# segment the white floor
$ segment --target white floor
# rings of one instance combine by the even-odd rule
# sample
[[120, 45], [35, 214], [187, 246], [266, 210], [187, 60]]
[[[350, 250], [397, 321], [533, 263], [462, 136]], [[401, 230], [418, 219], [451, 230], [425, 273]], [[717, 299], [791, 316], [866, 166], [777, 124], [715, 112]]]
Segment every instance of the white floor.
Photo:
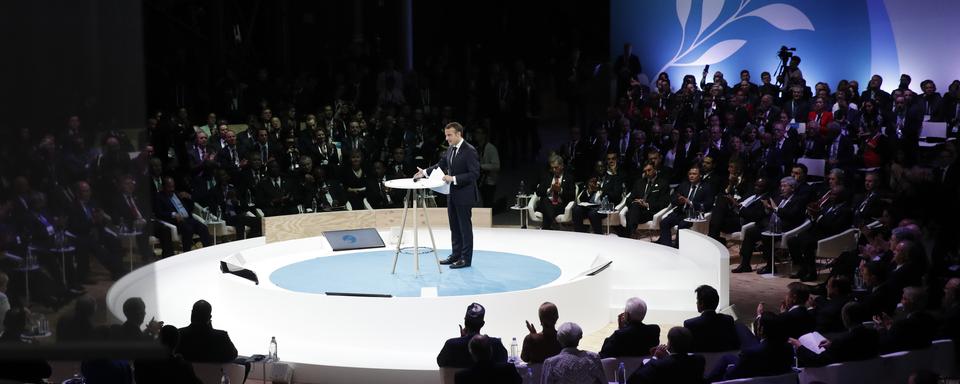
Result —
[[[543, 259], [561, 267], [561, 277], [536, 289], [472, 296], [384, 298], [345, 297], [287, 291], [270, 283], [269, 274], [279, 268], [305, 259], [334, 254], [322, 237], [267, 244], [260, 238], [231, 242], [178, 255], [134, 271], [116, 283], [108, 292], [109, 311], [120, 320], [125, 298], [140, 296], [147, 302], [148, 315], [180, 327], [188, 323], [192, 302], [202, 298], [212, 303], [214, 327], [228, 330], [241, 355], [265, 354], [271, 335], [278, 339], [280, 358], [295, 365], [294, 378], [297, 382], [438, 382], [435, 358], [445, 339], [457, 336], [465, 308], [472, 302], [482, 303], [487, 311], [484, 333], [502, 338], [507, 344], [512, 336], [521, 340], [526, 331], [524, 321], [537, 322], [537, 308], [544, 300], [556, 303], [560, 310], [560, 321], [578, 322], [587, 334], [603, 329], [614, 319], [627, 297], [638, 296], [648, 301], [648, 322], [676, 324], [696, 314], [693, 290], [700, 284], [710, 284], [720, 289], [722, 306], [728, 302], [725, 254], [702, 243], [702, 252], [691, 255], [647, 242], [610, 236], [551, 231], [475, 228], [476, 249], [515, 253]], [[219, 272], [219, 260], [238, 256], [260, 277], [260, 285]], [[449, 230], [435, 230], [438, 248], [449, 247]], [[614, 261], [609, 268], [591, 277], [583, 274], [606, 260]], [[370, 266], [383, 269], [388, 279], [390, 266]], [[389, 230], [382, 230], [381, 236], [389, 242]], [[420, 239], [429, 239], [424, 232]]]

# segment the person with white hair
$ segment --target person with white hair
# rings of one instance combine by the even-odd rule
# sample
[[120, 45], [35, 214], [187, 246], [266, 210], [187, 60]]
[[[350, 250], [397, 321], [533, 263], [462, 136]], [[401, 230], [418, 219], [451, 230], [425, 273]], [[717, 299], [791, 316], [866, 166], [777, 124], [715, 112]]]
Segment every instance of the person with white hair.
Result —
[[647, 311], [647, 305], [641, 298], [631, 297], [626, 301], [625, 310], [618, 317], [618, 329], [612, 335], [605, 339], [599, 355], [603, 358], [629, 356], [648, 356], [652, 348], [660, 344], [660, 326], [653, 324], [646, 324], [642, 323]]
[[[741, 261], [739, 266], [730, 272], [737, 273], [749, 272], [753, 270], [750, 261], [758, 240], [762, 243], [761, 249], [766, 265], [756, 271], [760, 274], [770, 273], [772, 253], [771, 247], [772, 237], [760, 235], [764, 231], [775, 231], [781, 233], [787, 232], [804, 223], [806, 203], [805, 198], [797, 192], [799, 183], [795, 177], [787, 176], [780, 179], [779, 199], [770, 198], [762, 201], [765, 211], [764, 217], [752, 228], [745, 232], [740, 252]], [[776, 228], [771, 228], [770, 218], [775, 216], [779, 222]]]
[[582, 329], [577, 324], [570, 322], [562, 323], [557, 332], [557, 338], [562, 348], [560, 354], [546, 359], [542, 366], [541, 384], [563, 383], [580, 384], [594, 383], [601, 384], [607, 381], [599, 355], [593, 352], [581, 350], [577, 348], [582, 337]]

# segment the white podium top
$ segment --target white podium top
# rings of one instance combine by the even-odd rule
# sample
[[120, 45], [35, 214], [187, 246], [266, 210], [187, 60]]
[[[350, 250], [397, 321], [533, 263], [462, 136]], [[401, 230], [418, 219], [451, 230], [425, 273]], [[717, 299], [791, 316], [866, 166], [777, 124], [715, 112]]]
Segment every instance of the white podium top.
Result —
[[423, 178], [415, 181], [411, 178], [405, 178], [401, 179], [388, 180], [384, 184], [386, 187], [394, 189], [413, 189], [438, 188], [447, 183], [439, 179]]

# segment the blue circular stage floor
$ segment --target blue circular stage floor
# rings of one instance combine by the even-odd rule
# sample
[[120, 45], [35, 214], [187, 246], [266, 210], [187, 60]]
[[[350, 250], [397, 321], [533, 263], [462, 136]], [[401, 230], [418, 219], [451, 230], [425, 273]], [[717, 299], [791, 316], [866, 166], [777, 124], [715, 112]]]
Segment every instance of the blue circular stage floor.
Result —
[[[330, 292], [368, 294], [387, 294], [397, 297], [421, 297], [421, 288], [436, 287], [438, 296], [451, 296], [485, 294], [530, 289], [552, 282], [560, 276], [561, 269], [552, 263], [536, 258], [517, 254], [487, 251], [474, 251], [472, 267], [452, 270], [442, 265], [443, 274], [438, 273], [433, 253], [420, 253], [420, 277], [415, 274], [412, 254], [401, 253], [395, 275], [390, 273], [394, 254], [393, 250], [382, 250], [314, 258], [285, 266], [271, 273], [270, 280], [279, 287], [293, 291], [311, 293], [323, 293]], [[450, 250], [437, 250], [441, 260], [450, 254]]]

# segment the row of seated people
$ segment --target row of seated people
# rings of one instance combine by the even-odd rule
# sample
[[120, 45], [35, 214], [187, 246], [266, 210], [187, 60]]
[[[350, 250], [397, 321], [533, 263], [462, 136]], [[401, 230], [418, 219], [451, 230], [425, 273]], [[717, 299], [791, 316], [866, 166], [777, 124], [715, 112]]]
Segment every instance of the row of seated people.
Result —
[[[793, 368], [822, 366], [840, 362], [870, 359], [886, 353], [927, 348], [937, 337], [958, 340], [960, 303], [957, 299], [960, 278], [953, 278], [945, 284], [943, 297], [939, 305], [929, 306], [924, 289], [914, 286], [903, 287], [897, 307], [876, 307], [877, 295], [888, 290], [877, 287], [896, 282], [868, 274], [868, 290], [855, 292], [847, 276], [830, 277], [823, 295], [813, 296], [811, 287], [797, 282], [790, 283], [778, 310], [770, 310], [762, 303], [758, 305], [753, 334], [736, 324], [732, 317], [718, 313], [719, 295], [712, 287], [704, 285], [696, 289], [697, 308], [700, 315], [669, 331], [667, 346], [660, 345], [660, 327], [643, 323], [647, 305], [639, 298], [628, 299], [624, 312], [618, 317], [618, 329], [605, 339], [599, 353], [576, 349], [583, 332], [575, 323], [565, 323], [557, 327], [559, 313], [555, 304], [545, 302], [539, 309], [541, 331], [527, 321], [528, 334], [524, 339], [520, 359], [529, 364], [541, 364], [541, 382], [606, 382], [600, 359], [612, 357], [656, 357], [632, 372], [628, 383], [655, 383], [659, 382], [698, 383], [749, 377], [774, 376], [791, 372]], [[475, 302], [467, 309], [462, 335], [446, 342], [437, 358], [439, 367], [470, 368], [456, 374], [457, 382], [521, 382], [516, 368], [507, 362], [507, 352], [500, 339], [480, 334], [486, 310]], [[815, 331], [824, 337], [819, 354], [802, 347], [798, 338]], [[715, 366], [705, 366], [705, 359], [697, 354], [731, 352], [716, 359]], [[869, 270], [882, 270], [881, 264], [870, 264]]]
[[[76, 300], [74, 311], [64, 316], [58, 321], [54, 335], [58, 343], [102, 342], [106, 341], [128, 343], [132, 347], [140, 345], [135, 343], [158, 343], [163, 346], [165, 356], [158, 359], [139, 359], [132, 361], [122, 359], [92, 358], [81, 362], [80, 372], [85, 380], [92, 383], [201, 383], [190, 363], [235, 363], [246, 364], [249, 373], [249, 364], [243, 359], [237, 361], [237, 351], [227, 332], [212, 327], [212, 307], [206, 300], [199, 300], [193, 305], [190, 325], [180, 328], [152, 319], [144, 326], [146, 311], [144, 300], [136, 297], [127, 299], [123, 305], [124, 323], [110, 326], [95, 326], [96, 300], [89, 296], [82, 296]], [[23, 382], [41, 382], [50, 377], [52, 370], [48, 362], [35, 359], [13, 359], [0, 361], [0, 379], [15, 380]], [[4, 319], [5, 332], [0, 338], [0, 343], [23, 344], [22, 336], [27, 334], [28, 320], [32, 315], [29, 309], [18, 306], [9, 310]]]

